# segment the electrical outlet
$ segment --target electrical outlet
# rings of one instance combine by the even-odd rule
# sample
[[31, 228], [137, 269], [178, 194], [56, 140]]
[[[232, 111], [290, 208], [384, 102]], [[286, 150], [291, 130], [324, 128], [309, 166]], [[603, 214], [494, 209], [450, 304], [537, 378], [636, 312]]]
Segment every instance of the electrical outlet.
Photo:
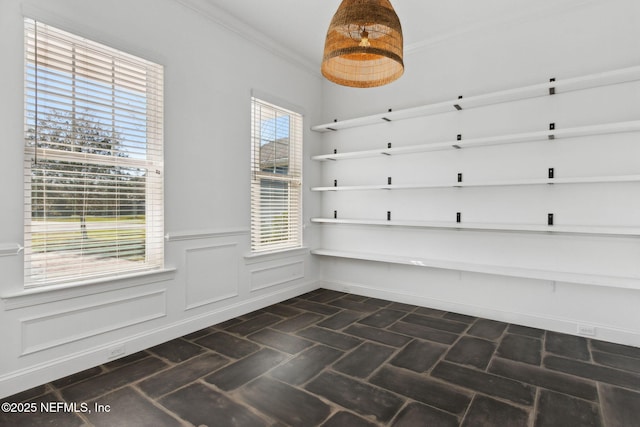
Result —
[[125, 346], [126, 345], [122, 344], [109, 348], [107, 351], [107, 356], [108, 360], [114, 359], [124, 355], [126, 351], [125, 350]]
[[581, 324], [577, 324], [577, 332], [579, 335], [588, 336], [595, 336], [596, 334], [596, 330], [595, 326]]

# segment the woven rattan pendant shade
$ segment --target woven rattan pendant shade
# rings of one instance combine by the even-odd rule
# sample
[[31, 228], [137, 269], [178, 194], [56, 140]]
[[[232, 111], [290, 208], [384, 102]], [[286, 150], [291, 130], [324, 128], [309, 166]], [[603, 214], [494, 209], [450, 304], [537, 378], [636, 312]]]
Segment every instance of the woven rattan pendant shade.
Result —
[[343, 0], [333, 18], [327, 32], [321, 71], [327, 79], [340, 85], [364, 88], [385, 85], [399, 78], [404, 73], [403, 54], [403, 40], [401, 24], [389, 0]]

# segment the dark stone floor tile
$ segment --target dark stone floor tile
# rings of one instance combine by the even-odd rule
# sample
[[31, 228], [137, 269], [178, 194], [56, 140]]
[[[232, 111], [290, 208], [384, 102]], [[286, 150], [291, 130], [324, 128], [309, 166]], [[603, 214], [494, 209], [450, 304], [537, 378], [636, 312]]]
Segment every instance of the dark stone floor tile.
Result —
[[616, 369], [571, 359], [562, 358], [557, 356], [549, 355], [544, 358], [544, 366], [550, 369], [597, 381], [628, 388], [635, 390], [640, 391], [640, 375]]
[[61, 392], [65, 399], [72, 402], [87, 401], [107, 393], [115, 389], [144, 378], [153, 374], [169, 366], [161, 360], [154, 357], [148, 357], [141, 360], [88, 379], [65, 388]]
[[599, 364], [636, 373], [640, 373], [640, 359], [614, 354], [596, 351], [592, 351], [592, 355], [593, 361]]
[[535, 366], [514, 362], [510, 360], [498, 358], [494, 358], [489, 369], [491, 373], [555, 391], [594, 401], [597, 400], [598, 395], [596, 386], [594, 382]]
[[351, 376], [362, 378], [366, 378], [386, 360], [394, 353], [395, 349], [369, 342], [365, 342], [333, 366], [333, 369]]
[[321, 427], [379, 427], [379, 425], [371, 423], [351, 413], [342, 411], [337, 413], [324, 423], [323, 423]]
[[263, 427], [271, 424], [256, 415], [246, 407], [237, 403], [224, 395], [200, 383], [196, 383], [179, 390], [160, 399], [160, 403], [183, 419], [195, 426], [236, 427]]
[[256, 317], [254, 317], [241, 323], [232, 326], [226, 329], [230, 333], [234, 333], [243, 336], [245, 336], [255, 332], [282, 320], [282, 318], [269, 313], [263, 313]]
[[368, 297], [367, 296], [355, 294], [347, 293], [341, 298], [344, 300], [358, 302], [362, 302], [368, 299]]
[[355, 322], [361, 318], [365, 314], [348, 310], [344, 310], [336, 314], [319, 323], [318, 322], [318, 326], [336, 330], [342, 329], [347, 326]]
[[301, 297], [294, 297], [280, 302], [280, 304], [289, 305], [293, 305], [298, 302], [304, 299], [300, 298]]
[[[478, 394], [474, 399], [462, 423], [462, 427], [503, 427], [528, 427], [529, 414], [522, 409]], [[570, 427], [568, 425], [563, 427]]]
[[501, 337], [507, 327], [506, 323], [496, 321], [487, 319], [478, 319], [470, 328], [467, 333], [474, 336], [486, 339], [492, 340], [496, 340]]
[[464, 336], [449, 350], [445, 358], [446, 360], [461, 364], [473, 366], [483, 370], [485, 370], [496, 348], [496, 343], [482, 339]]
[[324, 289], [312, 295], [307, 298], [308, 300], [316, 302], [324, 303], [340, 298], [345, 297], [347, 294], [343, 292], [336, 291]]
[[418, 338], [439, 343], [448, 344], [452, 344], [458, 339], [458, 335], [432, 328], [400, 321], [387, 328], [391, 331]]
[[[47, 404], [49, 402], [58, 402], [61, 400], [51, 392], [29, 401], [29, 405], [36, 405], [30, 408], [34, 411], [24, 411], [9, 412], [3, 409], [0, 413], [0, 426], [13, 427], [61, 426], [68, 427], [85, 426], [84, 422], [78, 415], [73, 412], [57, 411], [41, 411], [41, 403]], [[7, 400], [10, 403], [18, 403], [17, 401]], [[80, 406], [80, 402], [85, 402], [85, 400], [76, 401]]]
[[286, 319], [294, 317], [300, 315], [302, 311], [285, 304], [275, 304], [264, 308], [264, 312], [271, 313]]
[[219, 329], [218, 326], [212, 326], [210, 327], [204, 328], [184, 336], [182, 338], [188, 341], [192, 341], [217, 331]]
[[384, 328], [390, 325], [406, 315], [405, 312], [388, 309], [381, 309], [359, 321], [358, 323], [373, 327]]
[[324, 317], [318, 314], [305, 312], [294, 317], [290, 318], [272, 326], [272, 328], [283, 332], [293, 332], [304, 328], [310, 325], [315, 323], [324, 318]]
[[321, 396], [348, 409], [365, 416], [374, 416], [378, 422], [388, 422], [404, 404], [403, 400], [391, 393], [373, 386], [339, 374], [331, 372], [324, 372], [305, 386], [306, 390]]
[[534, 401], [535, 391], [534, 387], [520, 382], [492, 374], [483, 372], [446, 362], [440, 362], [431, 372], [432, 376], [460, 386], [492, 396], [509, 400], [515, 403], [526, 405], [532, 405]]
[[324, 329], [313, 326], [297, 332], [298, 335], [336, 348], [342, 350], [349, 350], [360, 344], [362, 340], [356, 338], [345, 334]]
[[370, 382], [383, 388], [394, 392], [426, 404], [443, 410], [453, 414], [462, 415], [465, 411], [471, 399], [470, 395], [434, 380], [426, 376], [397, 368], [383, 367], [371, 378]]
[[286, 355], [271, 349], [265, 348], [217, 371], [211, 375], [206, 377], [205, 381], [215, 385], [221, 389], [227, 391], [232, 390], [252, 380], [278, 365], [286, 359]]
[[[174, 426], [179, 427], [182, 423], [159, 408], [130, 387], [126, 387], [104, 396], [93, 402], [88, 403], [92, 411], [86, 414], [92, 426], [97, 427], [155, 426], [170, 427]], [[95, 411], [96, 404], [103, 405], [109, 405], [109, 411]]]
[[444, 316], [447, 312], [442, 310], [434, 309], [426, 307], [420, 307], [414, 312], [421, 315], [423, 315], [433, 317], [440, 317]]
[[547, 352], [570, 358], [588, 361], [590, 357], [588, 346], [586, 338], [548, 331], [546, 332], [545, 349]]
[[429, 317], [416, 314], [410, 314], [402, 319], [405, 323], [406, 322], [441, 330], [449, 332], [458, 334], [463, 332], [469, 326], [466, 324], [446, 319], [436, 318]]
[[592, 427], [602, 427], [602, 420], [597, 405], [589, 402], [566, 395], [546, 390], [540, 390], [534, 427], [552, 427], [569, 426]]
[[150, 356], [150, 354], [146, 351], [140, 351], [120, 358], [109, 362], [102, 366], [107, 370], [111, 370], [121, 368], [121, 367], [141, 360]]
[[458, 322], [470, 324], [474, 322], [477, 318], [472, 316], [460, 314], [459, 313], [447, 312], [442, 317], [449, 320], [453, 320]]
[[412, 312], [419, 308], [418, 307], [418, 306], [410, 304], [395, 302], [394, 302], [387, 306], [387, 308], [406, 312]]
[[297, 427], [305, 427], [318, 425], [330, 415], [330, 407], [317, 397], [286, 384], [273, 379], [262, 377], [246, 385], [240, 392], [241, 397], [252, 406], [272, 418], [280, 421], [288, 426]]
[[99, 366], [97, 366], [68, 376], [52, 382], [52, 385], [58, 388], [62, 388], [101, 374], [105, 371]]
[[340, 308], [320, 303], [318, 303], [306, 300], [298, 300], [293, 306], [309, 311], [324, 315], [331, 315], [336, 313], [340, 311]]
[[174, 363], [179, 363], [197, 355], [205, 351], [199, 346], [191, 343], [182, 339], [178, 338], [153, 347], [148, 350], [158, 356], [166, 359]]
[[354, 311], [362, 312], [367, 313], [371, 313], [379, 309], [380, 307], [374, 304], [368, 304], [363, 302], [350, 300], [343, 298], [329, 302], [328, 304], [332, 306], [338, 307], [344, 309], [348, 309]]
[[381, 329], [358, 324], [354, 324], [345, 329], [344, 332], [355, 336], [374, 341], [387, 345], [395, 347], [401, 347], [407, 344], [412, 339], [406, 336]]
[[375, 305], [380, 307], [384, 307], [391, 308], [387, 306], [391, 306], [391, 301], [377, 298], [367, 298], [363, 303]]
[[510, 324], [508, 327], [507, 332], [514, 334], [522, 335], [534, 338], [542, 339], [545, 333], [545, 331], [541, 329], [534, 328], [518, 325]]
[[299, 337], [270, 329], [264, 329], [246, 337], [254, 341], [269, 346], [281, 351], [291, 354], [295, 354], [313, 345], [314, 343]]
[[608, 427], [627, 427], [636, 425], [640, 425], [640, 393], [638, 393], [604, 384], [599, 385], [600, 393], [601, 410], [604, 420], [604, 424]]
[[393, 422], [392, 427], [414, 427], [418, 426], [451, 427], [458, 427], [459, 425], [458, 418], [455, 416], [428, 406], [415, 402], [406, 406], [400, 413]]
[[506, 334], [503, 338], [499, 346], [496, 354], [501, 357], [534, 365], [540, 365], [542, 356], [542, 344], [541, 340], [521, 335], [513, 334]]
[[294, 358], [273, 370], [270, 374], [271, 376], [292, 385], [299, 385], [304, 383], [319, 373], [326, 367], [341, 357], [344, 353], [333, 348], [321, 345], [317, 345], [306, 350], [302, 353]]
[[640, 347], [635, 347], [629, 346], [592, 339], [590, 340], [591, 348], [598, 351], [611, 353], [633, 358], [640, 359]]
[[261, 348], [258, 345], [248, 340], [231, 335], [224, 332], [216, 332], [216, 333], [208, 335], [197, 340], [195, 342], [200, 345], [206, 347], [226, 356], [234, 358], [241, 358], [255, 352]]
[[48, 386], [45, 384], [43, 385], [37, 386], [15, 394], [1, 399], [0, 400], [1, 403], [7, 402], [12, 403], [16, 403], [30, 400], [47, 393], [50, 391]]
[[175, 366], [167, 370], [163, 371], [144, 380], [138, 385], [143, 392], [153, 398], [166, 394], [194, 381], [203, 376], [210, 374], [225, 365], [229, 363], [229, 360], [217, 354], [211, 353], [207, 353]]
[[430, 369], [441, 357], [448, 348], [444, 345], [418, 340], [413, 340], [390, 361], [392, 365], [412, 370], [416, 372], [424, 372]]
[[214, 328], [218, 330], [225, 330], [230, 327], [236, 325], [245, 321], [246, 319], [237, 318], [233, 318], [226, 321], [213, 326], [210, 328]]

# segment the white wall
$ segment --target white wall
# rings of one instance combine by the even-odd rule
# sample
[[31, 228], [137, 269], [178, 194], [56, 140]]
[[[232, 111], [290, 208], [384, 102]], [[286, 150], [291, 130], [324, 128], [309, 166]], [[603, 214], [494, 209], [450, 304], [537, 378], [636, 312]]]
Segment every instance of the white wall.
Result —
[[[635, 0], [573, 2], [572, 8], [548, 9], [548, 13], [458, 33], [406, 53], [404, 77], [386, 87], [361, 90], [324, 83], [323, 123], [447, 100], [539, 83], [640, 65], [640, 8]], [[640, 346], [640, 290], [548, 280], [538, 280], [444, 269], [424, 268], [387, 263], [324, 257], [323, 276], [327, 287], [575, 334], [579, 323], [596, 327], [596, 338]], [[462, 211], [463, 221], [486, 222], [545, 223], [547, 212], [555, 212], [557, 224], [640, 226], [640, 183], [625, 184], [393, 191], [332, 192], [323, 194], [322, 216], [331, 218], [335, 209], [341, 218], [385, 219], [387, 210], [392, 210], [393, 219], [455, 221], [455, 212]], [[418, 258], [436, 258], [462, 262], [610, 276], [640, 277], [640, 243], [639, 238], [429, 230], [366, 226], [323, 225], [321, 247], [328, 249]], [[548, 166], [567, 176], [639, 174], [640, 152], [637, 133], [580, 138], [570, 141], [542, 142], [323, 163], [323, 176], [317, 186], [331, 186], [336, 178], [340, 185], [385, 184], [387, 176], [393, 176], [393, 184], [452, 181], [462, 171], [466, 180], [545, 178]], [[553, 121], [560, 128], [640, 119], [640, 83], [636, 82], [543, 98], [323, 134], [324, 153], [372, 149], [392, 142], [394, 147], [466, 137], [477, 137], [543, 130]]]
[[[249, 259], [249, 200], [250, 97], [253, 89], [299, 107], [305, 115], [305, 159], [317, 148], [318, 135], [308, 131], [308, 124], [319, 121], [322, 97], [320, 76], [274, 50], [263, 48], [215, 22], [215, 9], [200, 14], [174, 0], [101, 1], [63, 0], [0, 1], [0, 143], [3, 149], [0, 158], [0, 295], [3, 299], [0, 308], [0, 396], [5, 396], [107, 361], [112, 349], [124, 346], [126, 355], [238, 315], [278, 302], [315, 288], [319, 272], [307, 251]], [[165, 192], [166, 272], [141, 277], [43, 293], [28, 294], [23, 291], [22, 256], [16, 249], [22, 244], [23, 210], [22, 160], [23, 122], [23, 14], [165, 65]], [[305, 190], [305, 224], [318, 207], [319, 199]], [[305, 160], [305, 181], [319, 180], [318, 165]], [[314, 246], [314, 227], [306, 227], [305, 245]]]

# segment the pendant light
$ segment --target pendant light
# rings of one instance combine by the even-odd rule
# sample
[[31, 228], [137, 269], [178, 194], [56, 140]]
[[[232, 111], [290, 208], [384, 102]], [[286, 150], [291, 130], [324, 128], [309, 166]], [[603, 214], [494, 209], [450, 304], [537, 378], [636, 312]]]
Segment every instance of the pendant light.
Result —
[[393, 82], [404, 73], [403, 54], [403, 40], [401, 24], [389, 0], [343, 0], [332, 19], [327, 33], [321, 70], [323, 75], [329, 80], [340, 85], [363, 88], [380, 86]]

